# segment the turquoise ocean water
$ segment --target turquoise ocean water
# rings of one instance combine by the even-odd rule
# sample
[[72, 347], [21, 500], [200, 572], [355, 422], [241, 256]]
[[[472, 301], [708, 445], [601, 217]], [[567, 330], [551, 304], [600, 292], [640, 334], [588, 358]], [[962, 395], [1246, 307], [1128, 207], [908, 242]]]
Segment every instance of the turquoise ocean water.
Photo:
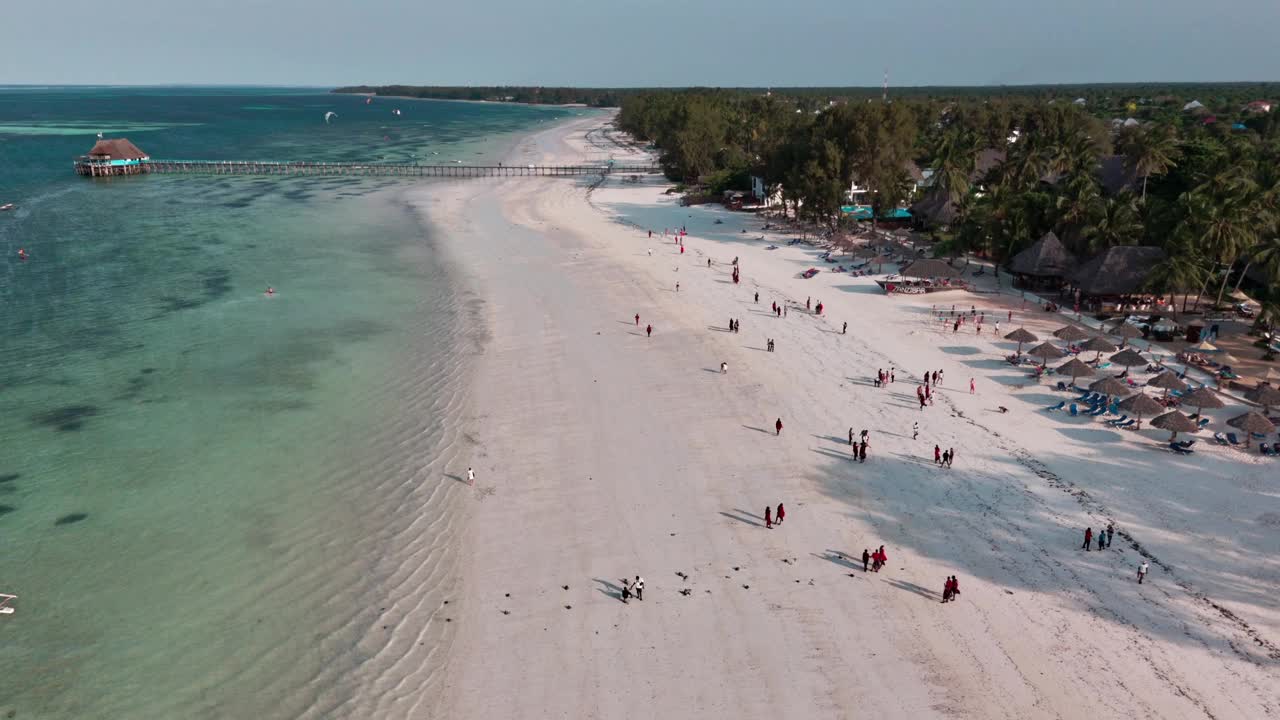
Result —
[[428, 466], [451, 448], [449, 413], [462, 403], [457, 347], [466, 339], [466, 311], [421, 219], [401, 198], [410, 180], [148, 176], [94, 181], [74, 176], [70, 160], [92, 146], [97, 132], [129, 139], [156, 158], [474, 162], [493, 157], [524, 132], [567, 115], [560, 109], [344, 97], [315, 91], [251, 89], [0, 88], [0, 202], [18, 206], [0, 220], [0, 591], [19, 595], [16, 614], [0, 617], [0, 718], [351, 717], [354, 696], [380, 690], [369, 664], [430, 652], [431, 631], [403, 625], [412, 614], [393, 591], [428, 585], [444, 571], [432, 565], [446, 527], [429, 512], [453, 488]]

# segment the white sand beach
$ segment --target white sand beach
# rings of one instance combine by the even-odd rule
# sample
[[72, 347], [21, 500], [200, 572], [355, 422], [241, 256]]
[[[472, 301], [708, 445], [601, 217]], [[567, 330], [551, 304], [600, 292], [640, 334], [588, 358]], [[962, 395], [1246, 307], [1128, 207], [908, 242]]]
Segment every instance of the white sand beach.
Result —
[[[1161, 443], [1167, 432], [1114, 430], [1100, 421], [1043, 410], [1070, 397], [1002, 361], [1015, 345], [965, 328], [955, 335], [931, 321], [931, 303], [974, 305], [1006, 332], [1021, 324], [1046, 339], [1063, 319], [1022, 309], [1017, 298], [962, 293], [888, 297], [869, 279], [828, 272], [814, 249], [762, 233], [760, 218], [715, 207], [683, 208], [657, 178], [633, 185], [614, 177], [591, 193], [582, 179], [476, 180], [423, 188], [414, 200], [442, 231], [474, 297], [473, 396], [458, 424], [467, 442], [445, 482], [459, 482], [471, 465], [478, 476], [458, 522], [459, 583], [446, 609], [421, 608], [449, 624], [427, 698], [407, 679], [378, 701], [376, 716], [462, 718], [784, 717], [971, 718], [1265, 718], [1280, 714], [1280, 488], [1276, 460], [1199, 440], [1194, 456], [1176, 456]], [[513, 151], [512, 163], [576, 161], [609, 141], [596, 114], [533, 135]], [[924, 371], [946, 372], [933, 406], [920, 411], [914, 392]], [[1112, 548], [1083, 552], [1082, 533], [1115, 525]], [[849, 429], [871, 433], [866, 463], [850, 461]], [[890, 561], [880, 573], [862, 571], [861, 553], [884, 545]], [[621, 603], [621, 584], [639, 574], [645, 579], [644, 599]], [[685, 250], [646, 232], [688, 226]], [[786, 523], [765, 530], [763, 509], [785, 502]], [[962, 594], [955, 603], [940, 603], [943, 580], [958, 575]], [[933, 445], [958, 453], [950, 470], [933, 465]], [[897, 381], [884, 389], [870, 385], [877, 369], [893, 367]], [[826, 305], [823, 317], [804, 311], [807, 297]], [[1152, 567], [1142, 586], [1134, 578], [1144, 557]], [[740, 258], [742, 284], [730, 282], [733, 258]], [[774, 301], [789, 304], [785, 320], [769, 312]], [[810, 281], [798, 277], [809, 266], [824, 270]], [[1212, 425], [1238, 413], [1230, 402]]]

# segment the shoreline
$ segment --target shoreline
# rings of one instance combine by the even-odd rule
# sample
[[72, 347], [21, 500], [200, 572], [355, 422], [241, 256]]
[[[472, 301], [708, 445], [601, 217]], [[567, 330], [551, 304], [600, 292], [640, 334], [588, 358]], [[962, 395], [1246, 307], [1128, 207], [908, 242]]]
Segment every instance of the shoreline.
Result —
[[[652, 181], [629, 187], [610, 180], [586, 197], [589, 183], [564, 179], [523, 179], [412, 190], [441, 232], [475, 294], [488, 337], [474, 357], [476, 391], [464, 432], [474, 433], [477, 483], [465, 507], [449, 657], [441, 659], [440, 717], [540, 716], [625, 717], [637, 707], [663, 714], [828, 716], [858, 710], [888, 717], [1024, 717], [1034, 712], [1063, 717], [1112, 714], [1254, 716], [1278, 710], [1264, 688], [1280, 617], [1266, 590], [1280, 575], [1262, 522], [1278, 505], [1251, 489], [1265, 481], [1253, 456], [1202, 453], [1174, 460], [1151, 449], [1159, 431], [1130, 434], [1041, 412], [1057, 395], [1002, 364], [1007, 343], [937, 331], [925, 298], [885, 297], [870, 279], [823, 273], [811, 281], [797, 279], [818, 253], [772, 234], [762, 243], [749, 214], [680, 206]], [[503, 162], [580, 152], [600, 117], [572, 119], [524, 137]], [[1009, 297], [956, 295], [954, 301], [1014, 315], [1040, 335], [1062, 319], [1009, 306]], [[935, 406], [922, 413], [911, 396], [916, 372], [898, 361], [947, 371]], [[1078, 527], [1117, 525], [1116, 550], [1078, 553]], [[848, 425], [872, 429], [871, 460], [851, 464], [843, 437]], [[639, 228], [690, 226], [684, 255]], [[864, 574], [856, 556], [883, 543], [891, 556], [885, 573]], [[758, 506], [783, 500], [788, 508], [787, 527], [764, 531]], [[620, 603], [620, 583], [638, 571], [647, 581], [644, 602]], [[1158, 556], [1157, 575], [1139, 589], [1129, 575], [1138, 558]], [[938, 470], [928, 461], [933, 443], [960, 450], [954, 469]], [[941, 577], [961, 576], [962, 601], [939, 607]], [[879, 366], [896, 366], [899, 386], [876, 390], [866, 380]], [[825, 318], [804, 311], [806, 294], [828, 304]], [[727, 279], [735, 255], [744, 271], [741, 287]], [[631, 320], [636, 311], [656, 330], [648, 339]], [[788, 304], [789, 320], [767, 312], [773, 300]], [[909, 442], [912, 422], [922, 423], [923, 444]], [[741, 319], [742, 333], [725, 332], [729, 317]], [[1226, 524], [1186, 508], [1211, 508]], [[777, 415], [787, 428], [774, 437]]]

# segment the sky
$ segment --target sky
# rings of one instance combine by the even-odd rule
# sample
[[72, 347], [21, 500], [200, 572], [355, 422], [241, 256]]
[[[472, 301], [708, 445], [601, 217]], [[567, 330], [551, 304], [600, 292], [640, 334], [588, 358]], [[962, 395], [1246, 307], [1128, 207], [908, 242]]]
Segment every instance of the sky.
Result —
[[1280, 0], [803, 0], [360, 0], [8, 0], [0, 27], [0, 84], [229, 84], [333, 86], [350, 84], [644, 86], [879, 86], [887, 68], [890, 85], [971, 85], [1159, 81], [1280, 81], [1280, 55], [1271, 36], [1280, 25]]

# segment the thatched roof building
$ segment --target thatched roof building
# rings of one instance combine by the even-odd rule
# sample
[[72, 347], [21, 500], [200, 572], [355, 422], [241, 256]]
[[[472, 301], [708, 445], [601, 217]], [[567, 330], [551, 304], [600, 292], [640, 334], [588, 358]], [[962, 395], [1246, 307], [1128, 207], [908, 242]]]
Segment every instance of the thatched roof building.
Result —
[[1081, 265], [1070, 277], [1085, 294], [1093, 296], [1108, 296], [1136, 294], [1145, 291], [1145, 283], [1152, 269], [1167, 258], [1164, 250], [1154, 246], [1116, 246], [1108, 249]]
[[957, 215], [957, 210], [955, 205], [950, 199], [945, 191], [935, 188], [911, 206], [910, 209], [913, 217], [930, 226], [943, 226], [950, 225], [955, 219]]
[[970, 183], [981, 184], [990, 172], [1006, 161], [1007, 155], [1005, 151], [993, 148], [988, 148], [980, 151], [975, 158], [974, 169], [970, 176]]
[[88, 158], [99, 159], [124, 160], [139, 160], [148, 159], [148, 155], [127, 139], [118, 138], [114, 139], [99, 139], [87, 154]]
[[1074, 255], [1066, 249], [1054, 232], [1049, 231], [1033, 245], [1014, 256], [1009, 267], [1010, 271], [1015, 274], [1039, 277], [1066, 277], [1078, 262]]

